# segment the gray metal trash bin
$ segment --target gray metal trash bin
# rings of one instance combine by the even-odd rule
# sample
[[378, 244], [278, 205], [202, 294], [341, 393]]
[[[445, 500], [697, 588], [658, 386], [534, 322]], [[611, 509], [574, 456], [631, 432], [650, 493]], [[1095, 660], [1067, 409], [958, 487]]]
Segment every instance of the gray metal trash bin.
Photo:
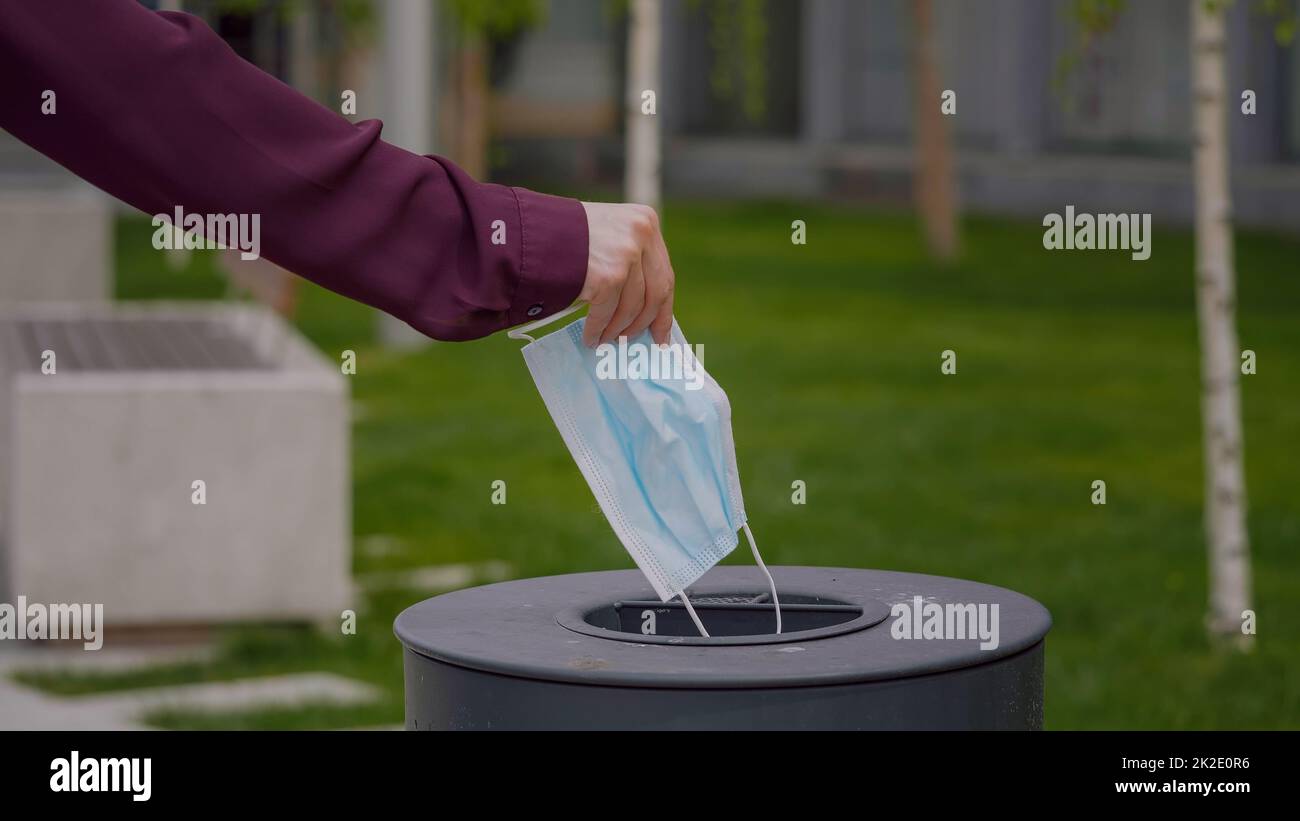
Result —
[[[1013, 591], [974, 582], [916, 574], [855, 569], [774, 567], [786, 632], [775, 636], [772, 607], [753, 567], [715, 567], [688, 593], [712, 638], [700, 638], [678, 602], [660, 603], [638, 570], [597, 572], [507, 582], [453, 592], [418, 603], [398, 615], [394, 630], [404, 646], [406, 727], [416, 729], [1036, 729], [1042, 725], [1044, 640], [1052, 619], [1042, 604]], [[974, 632], [982, 605], [988, 627], [996, 625], [996, 643]]]

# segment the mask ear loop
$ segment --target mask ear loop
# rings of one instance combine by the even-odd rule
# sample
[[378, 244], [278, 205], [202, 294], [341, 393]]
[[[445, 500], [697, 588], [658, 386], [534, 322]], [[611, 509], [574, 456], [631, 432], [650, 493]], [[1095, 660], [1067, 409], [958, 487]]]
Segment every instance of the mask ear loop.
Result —
[[709, 634], [706, 630], [693, 607], [686, 596], [684, 591], [678, 593], [690, 617], [699, 631], [702, 637], [709, 638]]
[[[782, 634], [782, 619], [779, 600], [774, 580], [760, 554], [749, 526], [746, 522], [742, 525], [757, 565], [768, 581], [770, 591], [773, 599], [776, 622], [776, 634]], [[690, 617], [703, 637], [710, 637], [686, 595], [683, 590], [679, 595]]]
[[526, 339], [531, 343], [537, 341], [529, 333], [550, 323], [567, 316], [579, 310], [587, 304], [583, 302], [577, 302], [567, 308], [546, 317], [527, 323], [507, 332], [508, 338], [517, 340]]
[[782, 617], [775, 583], [773, 578], [762, 559], [749, 526], [746, 522], [742, 526], [745, 532], [757, 565], [767, 579], [774, 604], [776, 623], [776, 634], [782, 633]]

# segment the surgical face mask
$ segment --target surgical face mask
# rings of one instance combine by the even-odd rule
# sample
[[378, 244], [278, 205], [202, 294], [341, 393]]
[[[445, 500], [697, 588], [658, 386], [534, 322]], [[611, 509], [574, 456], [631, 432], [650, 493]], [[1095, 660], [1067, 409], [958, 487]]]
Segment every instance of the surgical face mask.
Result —
[[[679, 595], [701, 635], [709, 635], [685, 594], [685, 589], [737, 546], [737, 530], [744, 529], [755, 559], [771, 587], [778, 634], [782, 626], [775, 584], [762, 561], [747, 522], [732, 439], [730, 405], [725, 393], [701, 366], [674, 319], [670, 343], [682, 357], [682, 368], [642, 368], [639, 373], [610, 371], [607, 352], [586, 347], [582, 342], [583, 318], [536, 340], [527, 333], [577, 310], [578, 306], [508, 332], [510, 337], [530, 341], [521, 351], [541, 396], [565, 442], [614, 531], [663, 602]], [[625, 343], [633, 356], [654, 357], [657, 348], [648, 331]]]

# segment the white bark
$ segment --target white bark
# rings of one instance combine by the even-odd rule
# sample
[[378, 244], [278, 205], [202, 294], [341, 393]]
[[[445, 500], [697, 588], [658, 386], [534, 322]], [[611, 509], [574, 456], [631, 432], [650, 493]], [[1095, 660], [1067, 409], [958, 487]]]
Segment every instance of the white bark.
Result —
[[1251, 607], [1251, 569], [1245, 517], [1246, 498], [1238, 379], [1239, 349], [1235, 325], [1235, 283], [1227, 138], [1226, 37], [1223, 3], [1210, 8], [1205, 0], [1192, 0], [1191, 46], [1193, 105], [1193, 164], [1195, 191], [1196, 280], [1201, 357], [1203, 436], [1205, 469], [1205, 519], [1209, 566], [1209, 603], [1208, 626], [1213, 637], [1244, 639], [1241, 629], [1243, 611]]
[[[436, 98], [435, 67], [434, 63], [436, 8], [425, 0], [393, 0], [382, 5], [383, 28], [385, 139], [419, 155], [434, 152], [434, 129]], [[379, 338], [384, 345], [393, 348], [417, 348], [432, 341], [402, 321], [387, 314], [379, 313]]]
[[[628, 201], [659, 208], [661, 193], [660, 163], [661, 151], [657, 110], [660, 81], [661, 26], [659, 0], [632, 0], [630, 7], [626, 102], [626, 139], [625, 196]], [[643, 113], [643, 93], [648, 90], [655, 93], [656, 113]]]
[[293, 88], [306, 96], [319, 101], [318, 91], [319, 79], [317, 53], [318, 30], [317, 25], [317, 10], [311, 3], [305, 3], [294, 9], [289, 25], [289, 83]]

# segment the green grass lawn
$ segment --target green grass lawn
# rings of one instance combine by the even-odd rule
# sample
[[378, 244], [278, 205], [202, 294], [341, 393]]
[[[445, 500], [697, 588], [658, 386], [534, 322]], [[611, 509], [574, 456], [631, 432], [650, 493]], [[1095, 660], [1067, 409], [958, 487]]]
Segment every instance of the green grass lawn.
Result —
[[[1259, 636], [1247, 657], [1215, 651], [1205, 637], [1206, 564], [1202, 525], [1198, 362], [1190, 233], [1157, 230], [1150, 261], [1134, 262], [1124, 252], [1045, 252], [1036, 223], [968, 218], [962, 263], [939, 267], [926, 259], [911, 215], [802, 204], [674, 204], [664, 218], [678, 283], [677, 318], [732, 401], [736, 443], [750, 520], [768, 563], [869, 567], [966, 577], [1019, 590], [1045, 603], [1055, 620], [1047, 645], [1046, 726], [1053, 728], [1300, 728], [1300, 288], [1300, 241], [1243, 233], [1237, 242], [1241, 344], [1258, 352], [1258, 374], [1242, 378]], [[309, 286], [298, 322], [329, 358], [355, 348], [354, 519], [356, 572], [492, 560], [507, 561], [518, 576], [633, 566], [599, 512], [534, 389], [514, 342], [503, 337], [394, 355], [374, 347], [370, 312]], [[379, 683], [391, 695], [387, 703], [363, 710], [306, 709], [237, 716], [158, 716], [162, 726], [333, 726], [401, 721], [400, 653], [390, 622], [420, 594], [394, 590], [363, 601], [357, 636], [340, 637], [306, 628], [245, 628], [231, 631], [216, 663], [147, 672], [146, 680], [183, 681], [269, 671], [330, 669]], [[120, 297], [219, 296], [224, 288], [202, 254], [183, 272], [168, 271], [150, 247], [148, 222], [123, 219], [117, 237]], [[58, 676], [44, 683], [63, 692], [121, 686], [133, 680]], [[807, 220], [807, 246], [790, 244], [792, 219]], [[508, 505], [490, 505], [491, 482], [508, 482]], [[956, 351], [958, 374], [940, 375], [940, 353]], [[1091, 505], [1091, 482], [1107, 481], [1108, 504]], [[807, 505], [791, 504], [791, 482], [807, 483]]]

